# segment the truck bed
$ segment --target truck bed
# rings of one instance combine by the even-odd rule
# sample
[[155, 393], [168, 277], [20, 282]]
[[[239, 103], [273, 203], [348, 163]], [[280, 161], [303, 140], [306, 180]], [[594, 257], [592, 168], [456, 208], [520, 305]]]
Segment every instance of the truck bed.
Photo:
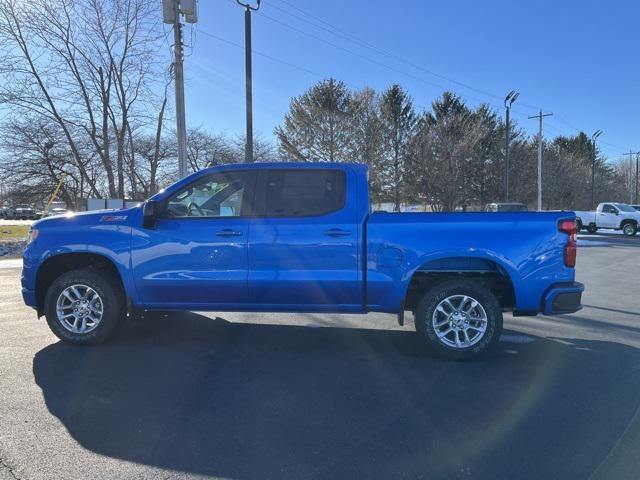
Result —
[[[480, 268], [491, 268], [504, 271], [509, 276], [515, 292], [516, 310], [539, 310], [541, 296], [551, 283], [574, 282], [574, 269], [564, 266], [563, 249], [567, 242], [567, 235], [558, 230], [558, 221], [565, 219], [575, 219], [574, 212], [559, 212], [449, 213], [373, 213], [367, 221], [367, 261], [366, 266], [367, 300], [376, 299], [368, 307], [375, 310], [396, 311], [413, 276], [419, 271], [468, 271]], [[478, 259], [474, 263], [464, 259], [470, 259]]]

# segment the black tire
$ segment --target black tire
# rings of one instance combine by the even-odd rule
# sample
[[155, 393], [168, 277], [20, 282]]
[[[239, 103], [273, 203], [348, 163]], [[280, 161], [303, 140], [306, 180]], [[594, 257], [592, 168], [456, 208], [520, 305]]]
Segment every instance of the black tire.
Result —
[[627, 222], [621, 226], [622, 231], [625, 236], [635, 236], [637, 232], [637, 226], [635, 223], [631, 222]]
[[[426, 292], [419, 304], [415, 316], [415, 327], [417, 332], [426, 342], [430, 350], [437, 355], [445, 358], [457, 360], [473, 358], [485, 353], [495, 347], [502, 332], [503, 324], [502, 309], [496, 297], [485, 287], [469, 280], [449, 280], [438, 284]], [[473, 298], [480, 304], [486, 314], [487, 320], [487, 326], [483, 336], [474, 344], [468, 347], [453, 347], [440, 340], [432, 323], [434, 312], [438, 306], [443, 300], [456, 295], [465, 295]]]
[[588, 233], [592, 234], [596, 233], [598, 229], [595, 225], [591, 224], [587, 227], [587, 229]]
[[582, 223], [580, 219], [576, 219], [576, 226], [577, 232], [579, 232], [584, 228]]
[[[125, 313], [125, 304], [123, 296], [117, 286], [117, 280], [110, 275], [88, 268], [84, 268], [67, 272], [58, 277], [50, 286], [46, 293], [44, 305], [45, 317], [50, 328], [57, 337], [66, 342], [78, 345], [95, 345], [105, 342], [113, 334]], [[73, 285], [85, 285], [91, 288], [99, 295], [103, 305], [103, 313], [101, 319], [96, 328], [86, 333], [75, 333], [65, 328], [57, 317], [56, 308], [58, 298], [64, 290]]]

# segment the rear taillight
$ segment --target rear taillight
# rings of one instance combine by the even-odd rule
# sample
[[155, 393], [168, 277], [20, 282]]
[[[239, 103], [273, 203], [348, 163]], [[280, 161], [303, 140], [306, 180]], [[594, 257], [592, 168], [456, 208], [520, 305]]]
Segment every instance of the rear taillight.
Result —
[[565, 233], [569, 236], [569, 240], [564, 249], [564, 264], [568, 267], [575, 267], [576, 263], [577, 246], [576, 237], [577, 229], [575, 220], [561, 220], [558, 227], [561, 232]]

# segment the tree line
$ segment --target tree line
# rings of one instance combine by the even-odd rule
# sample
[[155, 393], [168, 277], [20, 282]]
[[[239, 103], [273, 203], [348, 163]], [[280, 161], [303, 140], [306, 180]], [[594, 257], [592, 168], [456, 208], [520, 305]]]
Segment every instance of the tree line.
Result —
[[[279, 150], [284, 157], [299, 161], [340, 161], [365, 163], [369, 165], [371, 192], [374, 202], [391, 202], [397, 212], [406, 204], [422, 204], [425, 208], [437, 211], [449, 211], [457, 208], [476, 209], [503, 198], [505, 126], [500, 115], [486, 104], [473, 108], [453, 92], [446, 91], [424, 111], [417, 111], [408, 92], [396, 84], [379, 93], [370, 88], [352, 91], [342, 82], [331, 78], [319, 82], [292, 101], [283, 123], [275, 129]], [[560, 136], [543, 143], [542, 183], [543, 187], [543, 209], [585, 209], [591, 206], [591, 169], [594, 147], [590, 139], [582, 132], [574, 136]], [[535, 207], [537, 191], [537, 162], [538, 138], [529, 136], [512, 121], [510, 132], [510, 199]], [[612, 166], [599, 151], [595, 153], [597, 199], [628, 199], [631, 184], [625, 164]]]
[[[46, 198], [61, 182], [60, 198], [73, 207], [78, 198], [95, 197], [145, 199], [177, 178], [177, 147], [170, 105], [173, 76], [170, 53], [163, 37], [158, 3], [141, 0], [0, 0], [0, 193], [22, 203]], [[380, 93], [368, 87], [354, 91], [333, 77], [320, 81], [293, 99], [281, 125], [274, 129], [274, 140], [254, 138], [255, 161], [324, 161], [367, 163], [373, 202], [390, 202], [396, 210], [413, 203], [438, 211], [460, 208], [479, 208], [502, 197], [505, 128], [500, 114], [485, 104], [472, 108], [453, 92], [445, 92], [425, 110], [418, 110], [408, 92], [396, 83]], [[595, 148], [584, 133], [543, 142], [543, 208], [589, 208], [591, 159]], [[244, 137], [192, 127], [187, 132], [187, 158], [190, 171], [224, 163], [244, 161]], [[513, 124], [511, 131], [511, 199], [535, 206], [537, 141]], [[597, 199], [628, 200], [634, 174], [625, 164], [611, 165], [600, 152], [596, 152]]]

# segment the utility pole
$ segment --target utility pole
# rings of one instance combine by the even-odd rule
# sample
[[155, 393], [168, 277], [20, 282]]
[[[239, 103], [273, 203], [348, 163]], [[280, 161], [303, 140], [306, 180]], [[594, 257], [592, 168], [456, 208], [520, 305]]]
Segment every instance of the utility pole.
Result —
[[633, 155], [636, 155], [636, 160], [635, 183], [635, 203], [638, 204], [638, 155], [640, 155], [640, 152], [634, 152], [630, 149], [628, 153], [624, 153], [623, 155], [629, 155], [629, 193], [630, 197], [629, 203], [634, 203], [634, 197], [632, 185], [633, 181]]
[[638, 205], [638, 159], [640, 159], [640, 153], [637, 153], [636, 156], [636, 195], [635, 200], [633, 203], [636, 205]]
[[505, 98], [504, 103], [506, 111], [506, 123], [505, 146], [505, 161], [504, 184], [504, 202], [509, 202], [509, 171], [510, 167], [509, 160], [510, 128], [510, 111], [512, 103], [519, 97], [519, 93], [513, 90], [512, 89]]
[[592, 150], [593, 148], [592, 155], [591, 188], [591, 209], [594, 210], [595, 208], [595, 173], [596, 153], [597, 149], [596, 148], [596, 141], [599, 136], [603, 133], [602, 130], [598, 130], [592, 134], [591, 138]]
[[257, 0], [257, 4], [255, 8], [248, 3], [243, 3], [239, 0], [235, 0], [238, 4], [245, 8], [245, 12], [244, 16], [245, 22], [245, 62], [246, 84], [246, 135], [245, 158], [245, 162], [249, 163], [253, 162], [253, 129], [252, 106], [252, 50], [251, 27], [251, 12], [259, 9], [261, 0]]
[[543, 118], [554, 114], [552, 113], [543, 114], [542, 110], [540, 110], [538, 115], [534, 116], [529, 116], [528, 119], [539, 118], [538, 150], [537, 173], [537, 210], [540, 211], [542, 210], [542, 152], [543, 130]]
[[[186, 128], [184, 88], [183, 59], [182, 28], [179, 17], [178, 4], [176, 7], [176, 11], [174, 27], [174, 53], [175, 55], [173, 67], [175, 78], [174, 82], [175, 86], [176, 119], [178, 155], [179, 173], [179, 178], [184, 178], [186, 175]], [[175, 0], [177, 4], [179, 0]]]
[[163, 22], [173, 24], [174, 34], [174, 59], [173, 68], [175, 88], [176, 118], [176, 123], [178, 147], [178, 166], [179, 178], [183, 178], [187, 175], [186, 160], [186, 124], [183, 63], [184, 55], [182, 32], [182, 25], [180, 21], [180, 14], [184, 15], [186, 23], [197, 23], [197, 0], [163, 0]]

